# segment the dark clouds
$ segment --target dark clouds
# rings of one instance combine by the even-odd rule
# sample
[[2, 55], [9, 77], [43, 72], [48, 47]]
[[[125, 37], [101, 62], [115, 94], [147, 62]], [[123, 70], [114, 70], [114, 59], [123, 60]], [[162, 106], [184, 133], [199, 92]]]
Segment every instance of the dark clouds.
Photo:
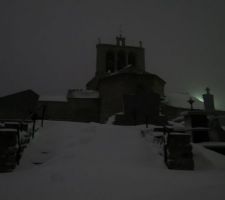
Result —
[[102, 42], [111, 43], [119, 31], [119, 25], [122, 24], [124, 34], [127, 38], [127, 42], [133, 45], [138, 45], [138, 40], [143, 40], [143, 44], [146, 49], [146, 67], [147, 71], [158, 74], [167, 81], [167, 90], [188, 91], [195, 95], [201, 94], [206, 86], [210, 86], [215, 94], [218, 106], [225, 105], [225, 82], [224, 78], [225, 70], [225, 61], [224, 57], [225, 49], [225, 1], [217, 0], [210, 0], [206, 1], [200, 0], [152, 0], [137, 1], [131, 0], [118, 0], [110, 1], [102, 0], [90, 1], [84, 0], [80, 1], [70, 0], [59, 1], [47, 0], [2, 0], [0, 4], [0, 23], [1, 27], [0, 38], [0, 96], [9, 93], [28, 88], [32, 88], [41, 94], [58, 95], [66, 93], [67, 89], [84, 87], [86, 82], [94, 75], [97, 37], [101, 37]]

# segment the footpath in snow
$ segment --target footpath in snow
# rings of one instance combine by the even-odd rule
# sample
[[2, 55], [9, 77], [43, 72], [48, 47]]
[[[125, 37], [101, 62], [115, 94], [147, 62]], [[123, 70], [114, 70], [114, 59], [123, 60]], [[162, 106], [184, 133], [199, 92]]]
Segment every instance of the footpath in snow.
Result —
[[56, 122], [46, 121], [44, 128], [40, 129], [33, 140], [25, 151], [19, 167], [12, 173], [0, 174], [0, 200], [38, 200], [42, 199], [67, 200], [116, 200], [149, 199], [154, 200], [169, 199], [178, 200], [221, 199], [225, 199], [225, 157], [217, 154], [210, 154], [210, 160], [204, 149], [198, 146], [194, 148], [196, 167], [196, 171], [184, 171], [168, 170], [163, 162], [163, 157], [159, 155], [159, 149], [157, 145], [152, 143], [150, 138], [145, 138], [141, 137], [140, 131], [142, 127], [130, 127], [107, 125], [103, 125], [91, 123]]

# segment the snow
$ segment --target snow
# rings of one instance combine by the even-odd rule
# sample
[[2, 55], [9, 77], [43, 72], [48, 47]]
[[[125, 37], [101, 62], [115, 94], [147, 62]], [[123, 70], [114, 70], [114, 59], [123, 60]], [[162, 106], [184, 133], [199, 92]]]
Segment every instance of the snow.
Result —
[[196, 171], [186, 171], [168, 170], [163, 162], [163, 158], [159, 153], [159, 146], [155, 144], [147, 137], [142, 137], [139, 131], [144, 129], [144, 126], [128, 126], [102, 125], [95, 123], [58, 122], [46, 121], [43, 128], [40, 128], [34, 139], [25, 150], [21, 163], [15, 171], [11, 173], [0, 174], [0, 199], [5, 200], [47, 200], [51, 199], [58, 200], [89, 200], [128, 200], [137, 199], [146, 200], [153, 199], [159, 200], [166, 199], [181, 200], [217, 199], [225, 199], [225, 157], [202, 147], [200, 145], [194, 146], [194, 155], [196, 166]]
[[203, 142], [200, 144], [206, 147], [225, 147], [225, 142], [218, 142], [215, 141], [211, 142]]
[[119, 112], [117, 113], [116, 113], [108, 118], [108, 119], [106, 123], [107, 124], [113, 124], [115, 122], [116, 116], [117, 115], [122, 115], [125, 113], [123, 112]]
[[116, 115], [113, 115], [109, 117], [106, 123], [107, 124], [113, 124], [115, 121]]
[[41, 96], [39, 99], [39, 101], [46, 101], [61, 102], [67, 102], [67, 100], [65, 96]]
[[168, 121], [169, 125], [171, 125], [174, 130], [179, 131], [183, 131], [185, 127], [184, 124], [184, 122], [182, 121], [180, 122]]
[[[192, 144], [195, 154], [196, 158], [198, 155], [198, 159], [195, 159], [195, 166], [196, 164], [198, 168], [199, 167], [205, 169], [219, 169], [223, 171], [224, 173], [225, 165], [225, 156], [221, 154], [215, 152], [207, 149], [203, 147], [204, 146], [200, 143], [201, 144]], [[224, 184], [225, 186], [225, 181]], [[203, 165], [204, 163], [204, 167]]]
[[177, 117], [174, 119], [172, 120], [175, 122], [180, 122], [184, 121], [184, 114], [183, 116], [181, 112], [181, 116]]
[[90, 90], [78, 89], [71, 89], [73, 90], [69, 90], [68, 93], [68, 98], [99, 98], [99, 92], [94, 90]]
[[128, 65], [127, 65], [121, 69], [114, 72], [108, 71], [108, 75], [110, 76], [118, 74], [125, 71], [126, 73], [126, 69], [130, 68], [131, 67], [133, 66], [130, 64]]
[[[11, 121], [5, 123], [9, 124], [13, 124], [14, 125], [15, 124], [20, 125], [22, 123], [18, 122], [11, 122], [13, 121], [9, 122]], [[4, 125], [6, 124], [4, 123], [3, 123]]]
[[10, 129], [6, 128], [2, 128], [1, 127], [0, 132], [17, 132], [17, 129]]
[[190, 128], [184, 130], [188, 131], [207, 131], [210, 129], [206, 127], [194, 127], [192, 128], [188, 129]]

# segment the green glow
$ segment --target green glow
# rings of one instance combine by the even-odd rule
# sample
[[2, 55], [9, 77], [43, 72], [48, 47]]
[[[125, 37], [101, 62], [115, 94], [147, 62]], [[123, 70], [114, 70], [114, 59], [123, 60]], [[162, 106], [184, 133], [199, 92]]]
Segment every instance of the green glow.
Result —
[[204, 102], [202, 96], [201, 95], [198, 95], [194, 97], [200, 101], [200, 102]]

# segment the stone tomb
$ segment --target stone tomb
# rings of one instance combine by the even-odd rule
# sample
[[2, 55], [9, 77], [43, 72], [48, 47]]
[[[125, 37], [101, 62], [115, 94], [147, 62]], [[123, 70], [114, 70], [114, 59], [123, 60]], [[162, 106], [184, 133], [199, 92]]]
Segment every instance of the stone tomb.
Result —
[[202, 111], [189, 111], [184, 113], [184, 117], [186, 133], [190, 133], [188, 134], [192, 135], [192, 142], [196, 143], [209, 141], [209, 131], [208, 124], [209, 124], [206, 112]]
[[171, 169], [188, 170], [192, 170], [194, 169], [194, 165], [192, 149], [191, 143], [191, 136], [190, 134], [178, 133], [168, 133], [168, 135], [166, 136], [164, 148], [164, 154], [165, 162], [168, 168]]

